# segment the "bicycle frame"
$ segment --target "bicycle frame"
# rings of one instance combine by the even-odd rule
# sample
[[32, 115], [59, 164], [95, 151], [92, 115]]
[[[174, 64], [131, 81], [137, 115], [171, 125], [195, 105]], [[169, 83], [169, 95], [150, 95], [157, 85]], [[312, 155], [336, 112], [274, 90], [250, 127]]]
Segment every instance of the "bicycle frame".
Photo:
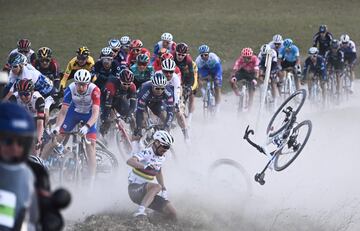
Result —
[[215, 108], [216, 104], [215, 103], [215, 99], [214, 84], [212, 80], [208, 78], [209, 79], [205, 79], [207, 82], [205, 90], [205, 94], [203, 96], [203, 109], [204, 115], [206, 118], [207, 114], [212, 114], [212, 116], [215, 112]]

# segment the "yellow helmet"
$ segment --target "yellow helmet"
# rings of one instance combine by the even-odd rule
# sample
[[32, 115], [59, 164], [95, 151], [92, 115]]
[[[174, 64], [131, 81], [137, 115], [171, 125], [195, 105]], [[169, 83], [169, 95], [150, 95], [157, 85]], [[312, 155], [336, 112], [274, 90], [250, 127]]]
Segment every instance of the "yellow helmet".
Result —
[[90, 52], [88, 48], [86, 46], [82, 46], [84, 47], [80, 47], [77, 51], [77, 54], [80, 56], [86, 57], [89, 56]]

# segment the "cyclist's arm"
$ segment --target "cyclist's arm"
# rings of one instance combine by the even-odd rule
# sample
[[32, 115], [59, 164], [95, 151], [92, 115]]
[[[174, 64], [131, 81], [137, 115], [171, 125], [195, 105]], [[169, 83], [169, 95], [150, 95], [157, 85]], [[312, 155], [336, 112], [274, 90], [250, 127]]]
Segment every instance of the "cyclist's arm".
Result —
[[173, 93], [169, 90], [166, 101], [166, 107], [167, 115], [165, 124], [166, 128], [169, 128], [173, 119], [174, 115], [174, 98]]
[[131, 91], [129, 98], [130, 102], [128, 115], [132, 114], [135, 110], [136, 104], [136, 88], [135, 84], [132, 84], [130, 87], [130, 93]]
[[90, 119], [88, 120], [86, 124], [90, 127], [89, 128], [93, 126], [96, 122], [99, 116], [100, 106], [100, 90], [97, 86], [93, 91], [91, 96], [93, 103], [92, 107], [92, 111]]
[[147, 105], [147, 102], [148, 100], [145, 94], [144, 95], [144, 91], [140, 91], [140, 97], [138, 96], [136, 111], [136, 126], [139, 130], [142, 126], [143, 118], [143, 114]]
[[141, 163], [139, 159], [135, 156], [131, 157], [127, 160], [126, 164], [130, 166], [137, 169], [144, 169], [144, 164]]
[[164, 189], [165, 188], [164, 179], [162, 172], [162, 168], [156, 176], [156, 179], [159, 184], [161, 185], [162, 189]]
[[40, 143], [42, 138], [44, 130], [45, 110], [45, 103], [44, 98], [40, 97], [36, 100], [35, 104], [35, 108], [37, 112], [37, 118], [36, 116], [37, 124], [37, 141]]
[[69, 107], [69, 105], [64, 103], [61, 108], [56, 121], [56, 127], [60, 127], [63, 123], [67, 112]]
[[63, 76], [60, 82], [60, 87], [64, 89], [66, 85], [67, 79], [69, 78], [72, 68], [72, 63], [71, 60], [68, 64]]

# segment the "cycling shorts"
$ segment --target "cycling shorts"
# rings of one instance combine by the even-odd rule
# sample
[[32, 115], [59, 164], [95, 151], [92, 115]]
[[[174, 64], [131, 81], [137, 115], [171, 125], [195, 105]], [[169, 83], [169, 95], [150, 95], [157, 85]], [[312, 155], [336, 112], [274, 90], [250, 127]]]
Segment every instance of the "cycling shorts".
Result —
[[[131, 200], [135, 203], [139, 205], [141, 204], [142, 200], [146, 194], [146, 187], [147, 183], [139, 184], [134, 183], [130, 183], [128, 187], [128, 193], [130, 197]], [[156, 195], [153, 200], [149, 207], [150, 208], [154, 210], [159, 212], [163, 212], [163, 209], [169, 201], [164, 199], [165, 198], [158, 196], [160, 195]]]
[[221, 87], [222, 85], [222, 69], [221, 64], [217, 64], [213, 69], [202, 68], [198, 70], [199, 77], [203, 80], [209, 76], [211, 76], [211, 78], [214, 82], [215, 87]]
[[344, 61], [351, 65], [355, 64], [357, 58], [356, 53], [348, 53], [350, 54], [345, 54], [344, 57]]
[[289, 67], [295, 67], [296, 63], [296, 61], [292, 62], [290, 62], [286, 60], [285, 59], [282, 63], [281, 61], [281, 65], [282, 69], [285, 69]]

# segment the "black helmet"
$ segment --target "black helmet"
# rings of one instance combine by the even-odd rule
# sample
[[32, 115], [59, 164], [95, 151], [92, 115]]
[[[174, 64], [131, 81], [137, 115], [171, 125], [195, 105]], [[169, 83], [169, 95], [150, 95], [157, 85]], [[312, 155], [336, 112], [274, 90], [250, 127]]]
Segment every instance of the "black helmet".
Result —
[[320, 25], [319, 28], [319, 32], [322, 33], [326, 32], [327, 30], [327, 26], [325, 25]]
[[339, 41], [335, 39], [333, 39], [330, 44], [331, 48], [334, 49], [338, 49], [340, 46]]

